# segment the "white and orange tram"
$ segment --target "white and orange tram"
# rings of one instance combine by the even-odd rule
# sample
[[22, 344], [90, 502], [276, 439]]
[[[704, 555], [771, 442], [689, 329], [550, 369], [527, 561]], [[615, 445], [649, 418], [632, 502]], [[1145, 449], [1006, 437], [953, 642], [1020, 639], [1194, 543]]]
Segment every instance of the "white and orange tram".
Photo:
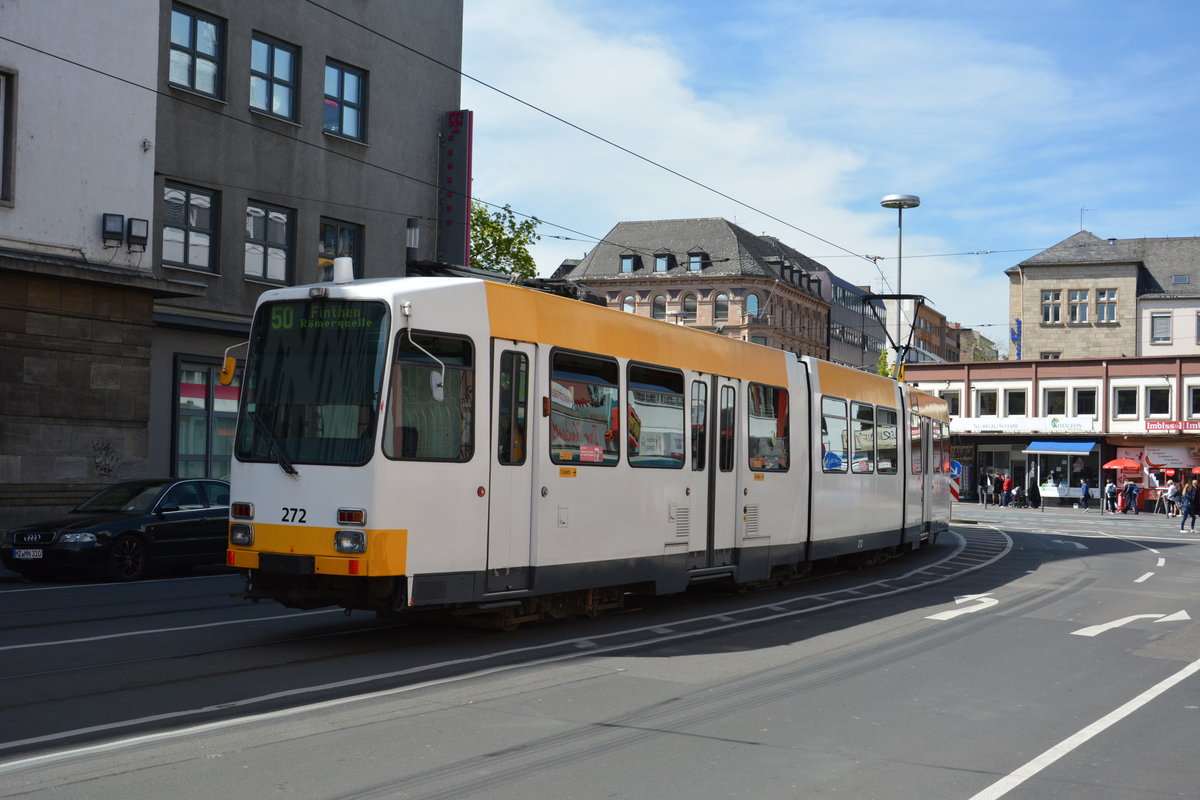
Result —
[[802, 573], [816, 560], [898, 553], [931, 541], [948, 525], [950, 502], [945, 465], [948, 423], [945, 402], [887, 378], [522, 287], [474, 279], [425, 277], [325, 283], [264, 292], [253, 320], [235, 442], [228, 563], [246, 572], [246, 596], [300, 608], [339, 606], [391, 615], [421, 609], [489, 610], [511, 621], [594, 612], [632, 591], [675, 594], [697, 581], [723, 578], [742, 585]]

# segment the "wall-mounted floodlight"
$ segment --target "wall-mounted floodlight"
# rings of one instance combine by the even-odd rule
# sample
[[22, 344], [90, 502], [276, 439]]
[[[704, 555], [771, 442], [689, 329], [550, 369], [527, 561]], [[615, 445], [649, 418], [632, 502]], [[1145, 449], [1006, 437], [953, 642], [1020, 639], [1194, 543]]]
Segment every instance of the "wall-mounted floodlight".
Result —
[[130, 218], [127, 220], [126, 235], [126, 240], [130, 249], [139, 248], [144, 251], [148, 242], [149, 230], [149, 224], [148, 220], [139, 218]]
[[116, 247], [123, 243], [125, 235], [125, 218], [122, 214], [102, 213], [102, 236], [104, 247]]

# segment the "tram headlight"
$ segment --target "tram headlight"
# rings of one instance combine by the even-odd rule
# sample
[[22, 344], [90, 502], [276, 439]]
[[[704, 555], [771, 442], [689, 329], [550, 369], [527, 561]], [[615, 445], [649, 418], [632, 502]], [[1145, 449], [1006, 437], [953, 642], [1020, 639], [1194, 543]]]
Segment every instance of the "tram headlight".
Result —
[[232, 524], [230, 528], [229, 538], [232, 545], [241, 546], [248, 546], [252, 545], [254, 540], [253, 529], [252, 525], [242, 524]]
[[364, 531], [342, 530], [335, 531], [335, 549], [339, 552], [357, 554], [365, 553], [366, 547], [366, 535]]

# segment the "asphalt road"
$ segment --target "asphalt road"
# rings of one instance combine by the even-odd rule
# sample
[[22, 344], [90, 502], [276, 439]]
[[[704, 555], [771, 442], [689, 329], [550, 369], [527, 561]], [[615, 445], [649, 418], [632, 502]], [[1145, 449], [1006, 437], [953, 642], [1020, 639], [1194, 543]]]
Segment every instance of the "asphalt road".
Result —
[[334, 612], [299, 613], [233, 599], [240, 579], [218, 572], [132, 584], [29, 584], [0, 572], [0, 796], [38, 798], [527, 798], [979, 798], [1125, 798], [1200, 797], [1200, 773], [1192, 744], [1200, 721], [1200, 632], [1191, 617], [1200, 614], [1200, 534], [1179, 534], [1176, 520], [1077, 512], [982, 509], [964, 503], [955, 510], [954, 532], [936, 545], [885, 565], [742, 595], [707, 588], [682, 598], [636, 600], [627, 612], [501, 634], [443, 625], [411, 625]]

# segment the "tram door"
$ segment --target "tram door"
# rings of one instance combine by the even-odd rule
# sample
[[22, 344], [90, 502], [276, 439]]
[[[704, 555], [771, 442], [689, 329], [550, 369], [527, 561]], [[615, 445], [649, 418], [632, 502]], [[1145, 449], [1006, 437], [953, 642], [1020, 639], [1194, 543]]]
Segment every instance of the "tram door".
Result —
[[905, 541], [911, 542], [914, 549], [919, 546], [921, 538], [928, 528], [928, 488], [930, 473], [930, 464], [931, 434], [929, 426], [929, 420], [911, 412], [909, 416], [910, 452], [906, 478]]
[[706, 492], [706, 503], [696, 503], [705, 515], [705, 550], [692, 552], [689, 562], [690, 569], [718, 568], [732, 565], [739, 520], [737, 486], [738, 475], [737, 446], [741, 434], [738, 428], [739, 415], [738, 404], [741, 381], [715, 376], [709, 382], [707, 419], [706, 456], [703, 468], [707, 471]]
[[532, 424], [533, 414], [530, 403], [536, 366], [536, 344], [497, 341], [493, 343], [492, 363], [493, 369], [491, 392], [493, 419], [487, 422], [493, 429], [493, 444], [490, 456], [489, 511], [487, 546], [487, 574], [485, 592], [521, 591], [529, 586], [533, 517], [531, 512], [535, 445], [533, 438], [536, 426]]

